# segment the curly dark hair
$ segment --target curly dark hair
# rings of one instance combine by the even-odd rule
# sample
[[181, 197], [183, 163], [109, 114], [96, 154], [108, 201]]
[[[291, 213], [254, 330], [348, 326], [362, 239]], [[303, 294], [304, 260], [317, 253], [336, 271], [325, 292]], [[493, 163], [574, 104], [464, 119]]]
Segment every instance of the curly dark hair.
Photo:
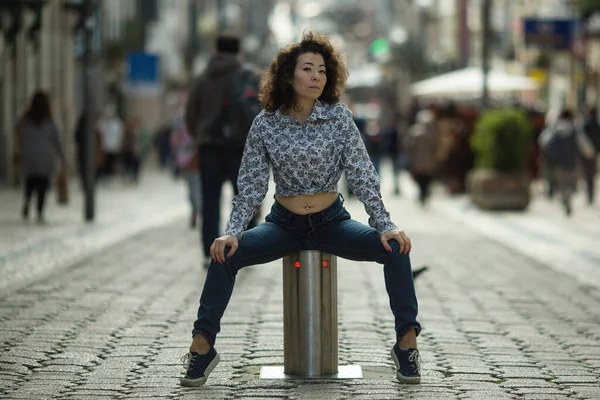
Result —
[[289, 83], [294, 74], [298, 56], [307, 53], [313, 53], [320, 54], [325, 60], [327, 81], [319, 100], [328, 104], [338, 103], [344, 91], [348, 73], [342, 54], [326, 36], [308, 31], [303, 33], [301, 42], [292, 44], [280, 50], [268, 69], [262, 75], [259, 96], [263, 110], [274, 112], [282, 106], [289, 107], [293, 105], [295, 94], [294, 90]]

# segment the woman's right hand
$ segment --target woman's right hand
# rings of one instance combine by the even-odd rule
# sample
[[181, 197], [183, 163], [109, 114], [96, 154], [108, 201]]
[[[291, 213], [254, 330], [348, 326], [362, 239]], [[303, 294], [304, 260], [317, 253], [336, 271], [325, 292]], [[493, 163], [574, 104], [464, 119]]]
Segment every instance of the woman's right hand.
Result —
[[216, 239], [213, 243], [210, 248], [210, 254], [213, 261], [216, 261], [222, 264], [225, 262], [225, 248], [229, 247], [231, 248], [228, 254], [229, 259], [236, 251], [238, 247], [239, 242], [237, 237], [232, 235], [225, 235]]

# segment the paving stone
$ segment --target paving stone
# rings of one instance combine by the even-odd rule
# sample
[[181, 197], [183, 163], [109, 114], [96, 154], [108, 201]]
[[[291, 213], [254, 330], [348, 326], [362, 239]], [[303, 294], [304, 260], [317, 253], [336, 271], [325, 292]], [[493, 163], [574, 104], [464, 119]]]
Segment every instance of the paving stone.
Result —
[[600, 379], [596, 376], [591, 376], [588, 375], [584, 376], [561, 376], [556, 379], [552, 381], [559, 384], [571, 383], [575, 383], [588, 384], [596, 383], [600, 384]]
[[505, 379], [517, 378], [521, 378], [525, 379], [529, 378], [536, 379], [549, 379], [554, 377], [542, 371], [542, 370], [537, 368], [521, 367], [502, 367], [498, 368], [498, 372], [499, 376]]
[[6, 363], [2, 362], [0, 365], [0, 376], [5, 375], [3, 376], [10, 375], [16, 375], [20, 376], [27, 375], [31, 374], [31, 370], [25, 366], [20, 364], [10, 363]]
[[541, 379], [531, 379], [524, 378], [520, 379], [508, 379], [500, 384], [507, 388], [517, 388], [538, 387], [555, 387], [557, 384]]
[[[412, 387], [397, 384], [388, 352], [394, 340], [393, 322], [381, 269], [366, 263], [340, 262], [339, 285], [340, 362], [363, 364], [365, 379], [353, 381], [307, 382], [258, 381], [260, 366], [283, 364], [281, 261], [240, 271], [216, 346], [223, 359], [205, 387], [195, 391], [180, 387], [181, 357], [186, 351], [204, 277], [196, 235], [187, 231], [185, 221], [179, 220], [116, 243], [66, 272], [60, 272], [0, 300], [0, 342], [11, 357], [20, 357], [41, 364], [30, 377], [33, 382], [73, 384], [56, 393], [62, 398], [222, 398], [349, 399], [360, 398], [471, 399], [522, 398], [571, 393], [594, 398], [590, 392], [600, 374], [594, 349], [600, 346], [600, 330], [583, 320], [595, 321], [595, 308], [600, 309], [600, 297], [591, 297], [570, 277], [558, 273], [467, 228], [456, 230], [456, 224], [435, 212], [424, 212], [403, 197], [390, 202], [414, 240], [413, 265], [429, 264], [432, 269], [416, 281], [424, 330], [419, 342], [423, 360], [423, 384]], [[0, 380], [4, 375], [16, 390], [29, 384], [17, 370], [4, 374], [0, 364]], [[358, 202], [347, 201], [348, 209], [360, 218], [364, 211]], [[583, 377], [594, 382], [576, 384]], [[50, 359], [43, 362], [36, 352]], [[41, 335], [42, 341], [31, 340]]]
[[575, 393], [579, 396], [584, 397], [582, 398], [596, 399], [600, 397], [600, 388], [596, 385], [581, 385], [564, 385], [567, 389]]

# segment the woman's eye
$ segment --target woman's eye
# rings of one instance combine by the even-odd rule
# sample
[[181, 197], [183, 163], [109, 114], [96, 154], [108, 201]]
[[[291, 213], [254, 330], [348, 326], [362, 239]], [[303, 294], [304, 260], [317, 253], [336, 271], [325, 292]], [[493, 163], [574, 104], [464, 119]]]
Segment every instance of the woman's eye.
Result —
[[320, 74], [326, 74], [326, 71], [322, 70], [318, 72], [322, 73]]
[[304, 71], [308, 71], [307, 72], [311, 70], [310, 68], [304, 68]]

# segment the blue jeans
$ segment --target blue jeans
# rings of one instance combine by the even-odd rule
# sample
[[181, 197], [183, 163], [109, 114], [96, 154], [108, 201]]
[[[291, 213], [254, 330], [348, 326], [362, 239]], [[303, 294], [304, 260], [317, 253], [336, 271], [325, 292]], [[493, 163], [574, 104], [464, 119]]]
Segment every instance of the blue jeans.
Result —
[[394, 251], [390, 254], [385, 250], [375, 229], [353, 220], [347, 210], [343, 206], [343, 201], [340, 197], [330, 206], [321, 212], [305, 215], [294, 214], [275, 201], [265, 222], [243, 233], [238, 249], [233, 256], [222, 265], [214, 261], [210, 263], [201, 297], [197, 319], [194, 324], [193, 334], [200, 333], [213, 345], [220, 328], [220, 322], [231, 296], [237, 272], [243, 267], [270, 262], [300, 250], [320, 250], [347, 259], [357, 261], [373, 261], [383, 264], [385, 283], [395, 321], [395, 329], [399, 340], [411, 329], [415, 328], [418, 335], [422, 327], [416, 320], [418, 308], [409, 256], [399, 253], [399, 244], [395, 241], [388, 242]]
[[200, 175], [198, 171], [189, 169], [184, 169], [181, 171], [186, 182], [188, 190], [188, 199], [190, 203], [193, 219], [200, 214], [201, 206], [201, 198], [202, 192], [201, 188]]

